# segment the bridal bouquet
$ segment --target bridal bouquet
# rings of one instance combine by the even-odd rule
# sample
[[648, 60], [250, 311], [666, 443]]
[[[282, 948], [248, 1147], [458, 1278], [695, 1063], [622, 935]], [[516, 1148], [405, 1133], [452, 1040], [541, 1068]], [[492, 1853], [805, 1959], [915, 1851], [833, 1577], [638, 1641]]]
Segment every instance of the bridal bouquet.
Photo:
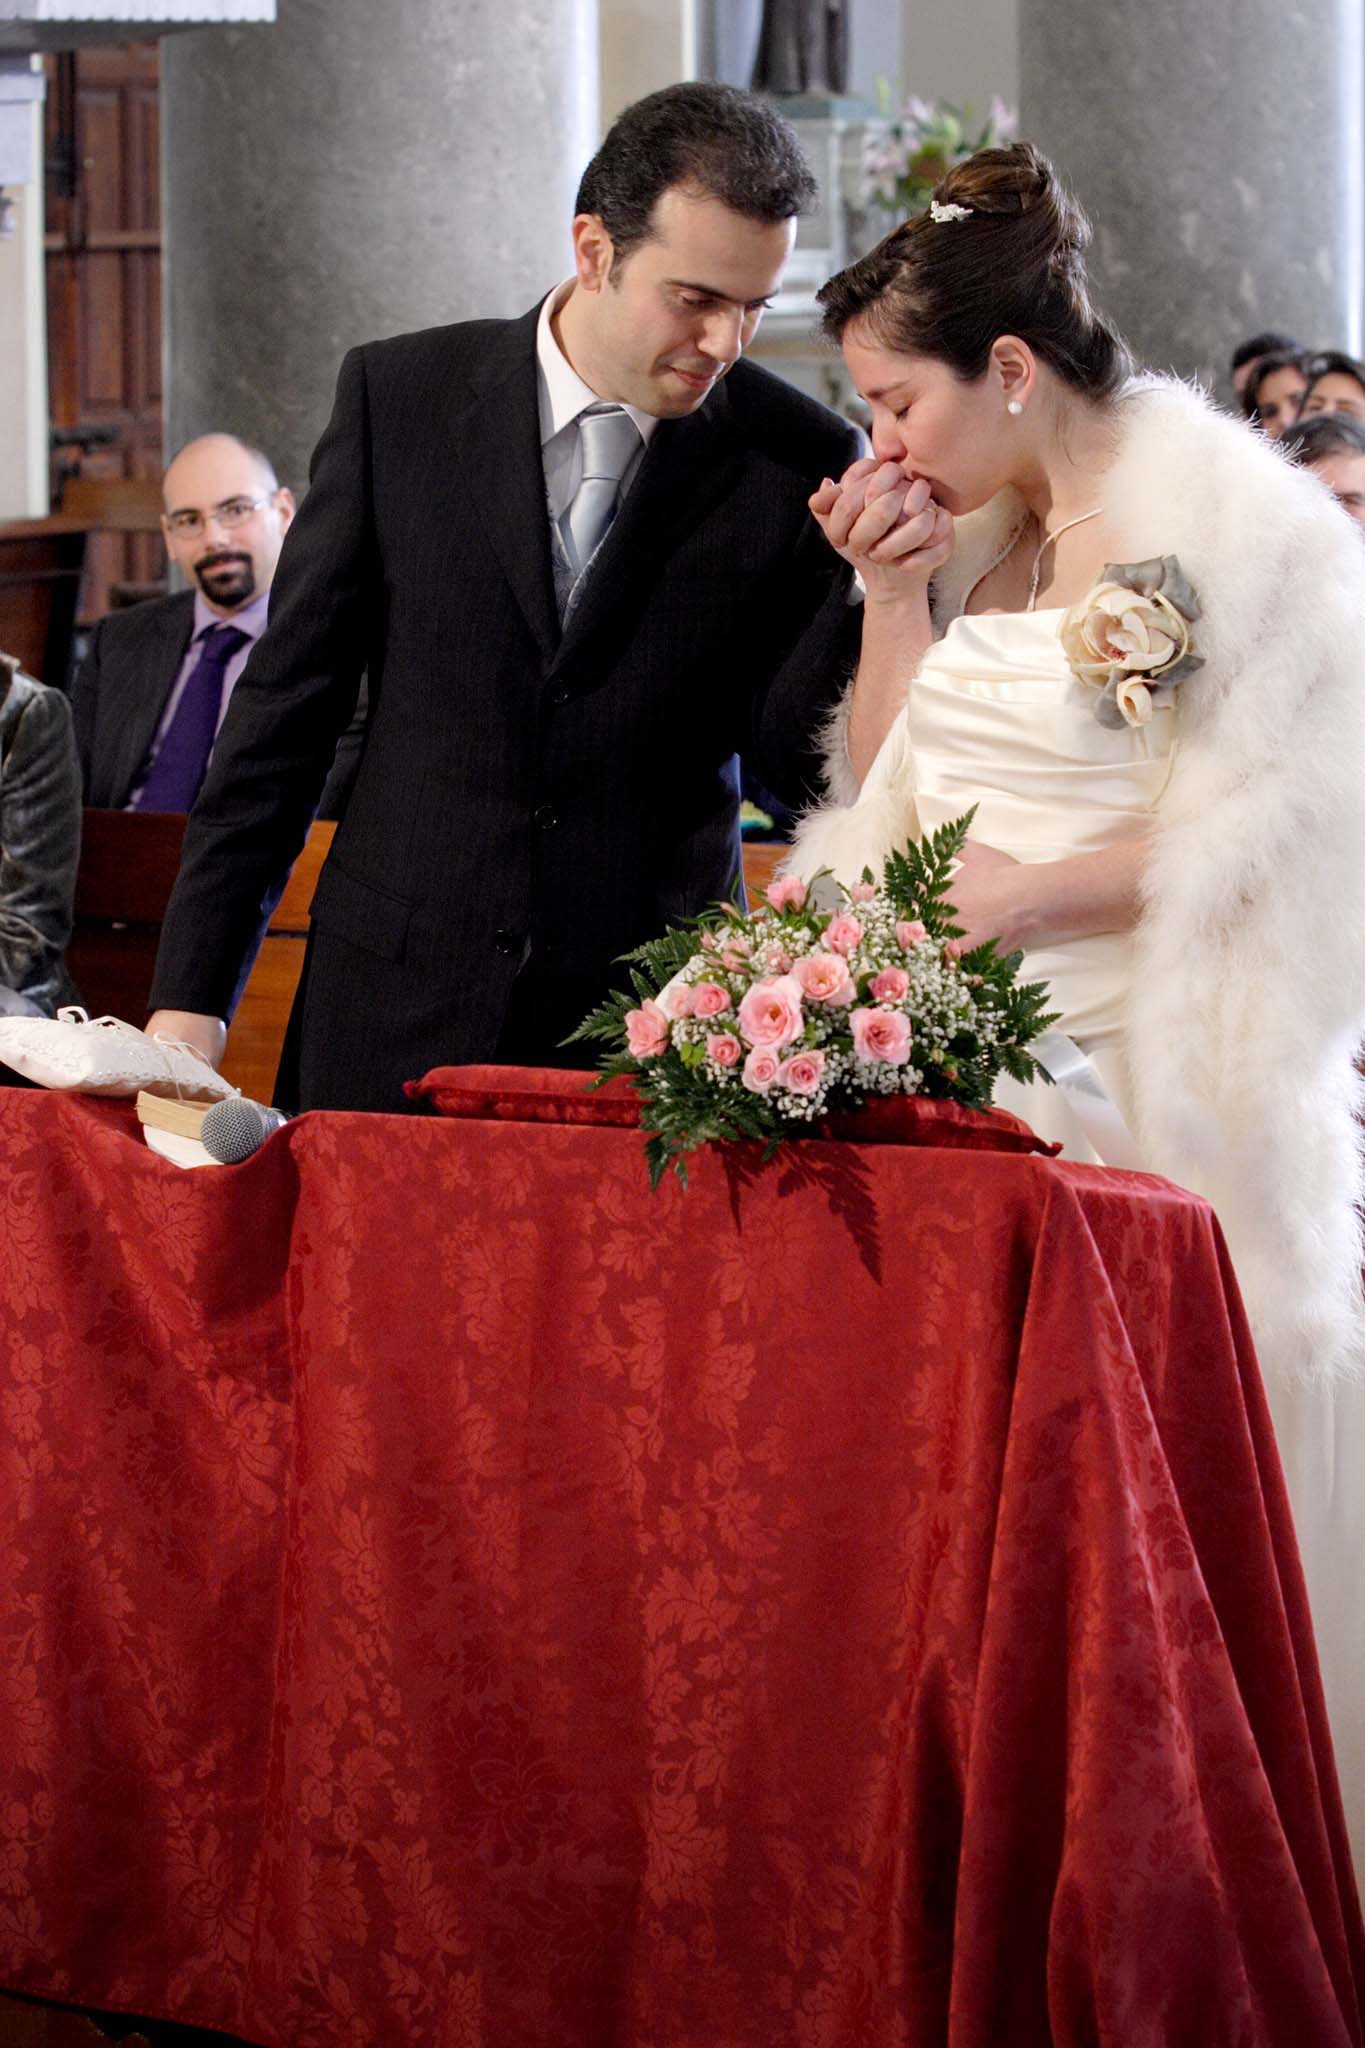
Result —
[[625, 955], [634, 992], [611, 997], [572, 1034], [572, 1040], [600, 1040], [616, 1048], [601, 1062], [600, 1078], [636, 1077], [652, 1186], [672, 1163], [686, 1185], [685, 1155], [710, 1140], [763, 1139], [768, 1159], [782, 1139], [808, 1129], [828, 1110], [853, 1108], [876, 1095], [919, 1094], [984, 1108], [1000, 1072], [1027, 1081], [1038, 1071], [1026, 1047], [1051, 1022], [1046, 985], [1019, 982], [1020, 954], [1000, 955], [994, 940], [964, 954], [948, 893], [952, 869], [973, 820], [971, 812], [906, 850], [888, 855], [880, 885], [867, 872], [831, 909], [818, 910], [804, 881], [780, 876], [751, 914], [724, 904]]

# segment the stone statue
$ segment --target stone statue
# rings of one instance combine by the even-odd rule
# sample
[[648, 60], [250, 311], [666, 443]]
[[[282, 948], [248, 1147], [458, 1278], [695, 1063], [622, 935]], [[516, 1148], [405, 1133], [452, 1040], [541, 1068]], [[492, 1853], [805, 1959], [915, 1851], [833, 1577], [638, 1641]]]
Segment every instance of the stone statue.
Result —
[[758, 51], [752, 81], [754, 88], [774, 94], [842, 94], [847, 90], [849, 0], [765, 0]]

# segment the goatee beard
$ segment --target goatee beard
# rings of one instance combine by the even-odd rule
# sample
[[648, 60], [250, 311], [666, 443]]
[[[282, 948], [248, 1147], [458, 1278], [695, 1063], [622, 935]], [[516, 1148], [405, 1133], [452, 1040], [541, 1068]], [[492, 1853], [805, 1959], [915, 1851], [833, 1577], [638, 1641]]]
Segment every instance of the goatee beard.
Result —
[[235, 555], [229, 558], [222, 557], [194, 565], [193, 573], [204, 595], [214, 604], [236, 608], [244, 604], [255, 594], [256, 584], [253, 564], [248, 556]]

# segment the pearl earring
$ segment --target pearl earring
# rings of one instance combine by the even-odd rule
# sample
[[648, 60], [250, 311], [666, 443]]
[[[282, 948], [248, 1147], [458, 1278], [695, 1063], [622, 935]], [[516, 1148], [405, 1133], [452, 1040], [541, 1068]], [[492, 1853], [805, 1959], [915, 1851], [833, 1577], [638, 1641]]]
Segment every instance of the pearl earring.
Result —
[[1020, 416], [1024, 409], [1022, 402], [1016, 399], [1008, 401], [1006, 409], [1009, 415], [1017, 417]]

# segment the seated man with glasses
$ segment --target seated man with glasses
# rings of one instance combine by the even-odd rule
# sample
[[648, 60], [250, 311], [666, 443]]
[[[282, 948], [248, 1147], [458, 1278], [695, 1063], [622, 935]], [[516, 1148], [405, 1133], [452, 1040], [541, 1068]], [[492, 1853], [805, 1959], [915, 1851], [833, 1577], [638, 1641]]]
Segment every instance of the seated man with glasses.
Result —
[[[189, 443], [165, 471], [162, 528], [169, 554], [195, 587], [165, 599], [154, 599], [99, 621], [72, 693], [85, 804], [97, 807], [169, 812], [189, 811], [198, 793], [234, 685], [266, 623], [269, 594], [284, 535], [295, 512], [291, 492], [280, 486], [268, 458], [228, 434], [213, 433]], [[361, 731], [355, 726], [344, 737], [318, 812], [324, 818], [338, 816], [358, 759]]]

